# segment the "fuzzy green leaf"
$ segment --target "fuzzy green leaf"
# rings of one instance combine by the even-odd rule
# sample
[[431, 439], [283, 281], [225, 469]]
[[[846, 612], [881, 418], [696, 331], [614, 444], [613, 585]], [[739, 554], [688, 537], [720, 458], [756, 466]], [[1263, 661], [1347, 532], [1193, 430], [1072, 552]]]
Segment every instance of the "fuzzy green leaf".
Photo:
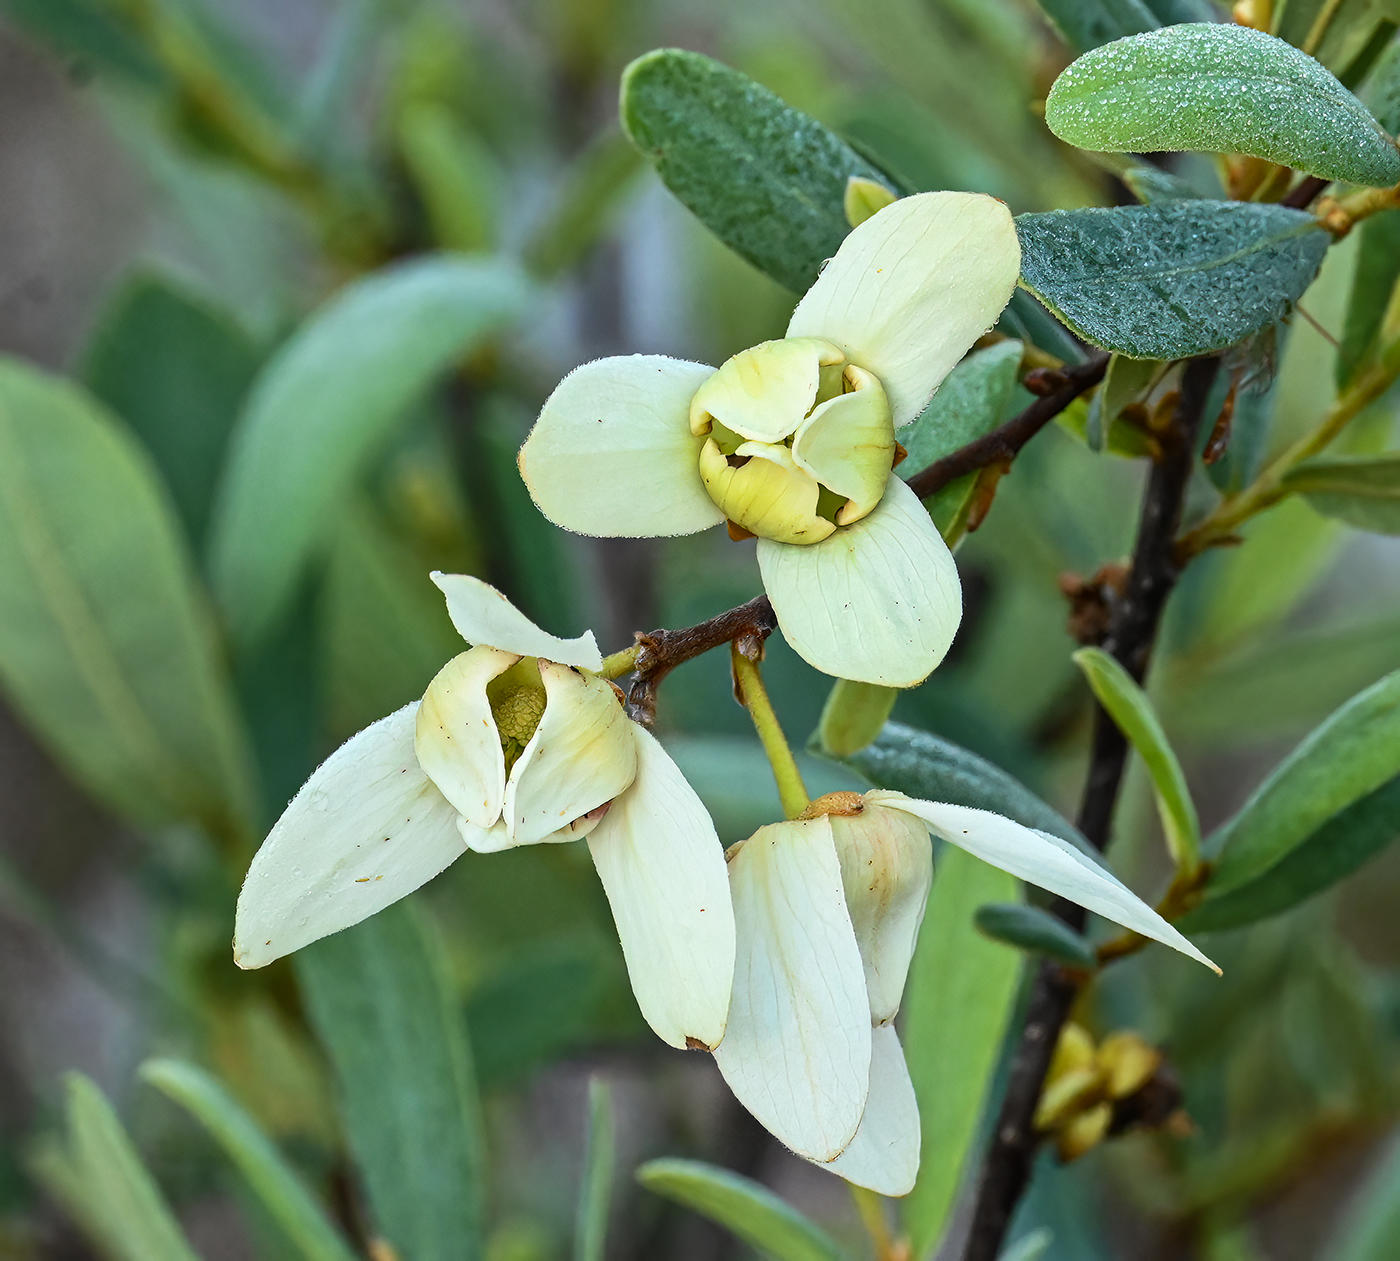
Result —
[[621, 113], [624, 128], [673, 194], [730, 248], [795, 292], [807, 289], [850, 229], [843, 209], [847, 180], [854, 175], [888, 184], [884, 175], [820, 122], [794, 109], [750, 78], [701, 54], [665, 48], [647, 54], [628, 65], [622, 78]]
[[1076, 332], [1106, 349], [1135, 358], [1171, 360], [1206, 353], [1234, 344], [1284, 315], [1313, 279], [1331, 240], [1310, 214], [1280, 206], [1197, 200], [1019, 215], [1017, 222], [1023, 249], [1022, 283]]
[[500, 261], [431, 256], [397, 264], [353, 283], [311, 317], [260, 373], [235, 433], [213, 525], [211, 562], [217, 590], [236, 636], [248, 644], [265, 634], [292, 597], [299, 578], [365, 464], [381, 446], [415, 399], [462, 357], [522, 311], [528, 291], [522, 272]]
[[1337, 456], [1314, 459], [1297, 466], [1286, 475], [1283, 482], [1285, 488], [1303, 496], [1314, 509], [1323, 515], [1343, 521], [1361, 530], [1390, 535], [1400, 534], [1400, 452], [1375, 456]]
[[406, 903], [396, 904], [358, 925], [297, 953], [297, 973], [313, 1028], [332, 1061], [350, 1147], [363, 1180], [376, 1229], [398, 1255], [418, 1261], [474, 1261], [482, 1256], [483, 1188], [482, 1121], [464, 1026], [448, 980], [448, 961], [430, 926]]
[[975, 916], [976, 927], [985, 936], [1029, 953], [1046, 957], [1075, 968], [1094, 970], [1097, 966], [1097, 960], [1093, 949], [1084, 937], [1075, 932], [1056, 916], [1041, 908], [1015, 903], [992, 903], [979, 907]]
[[731, 1233], [774, 1261], [844, 1261], [844, 1253], [824, 1231], [760, 1184], [726, 1170], [696, 1161], [673, 1159], [654, 1160], [638, 1168], [637, 1179], [645, 1188], [690, 1208], [725, 1227]]
[[0, 361], [0, 683], [23, 716], [75, 779], [115, 811], [144, 824], [196, 818], [222, 834], [247, 823], [252, 811], [247, 754], [211, 623], [172, 509], [148, 457], [116, 419], [82, 389], [15, 361]]
[[1247, 154], [1329, 179], [1385, 187], [1400, 181], [1400, 152], [1363, 104], [1315, 59], [1279, 39], [1251, 28], [1218, 23], [1189, 23], [1120, 39], [1084, 54], [1059, 76], [1046, 101], [1046, 123], [1059, 138], [1084, 149], [1119, 152], [1197, 151]]

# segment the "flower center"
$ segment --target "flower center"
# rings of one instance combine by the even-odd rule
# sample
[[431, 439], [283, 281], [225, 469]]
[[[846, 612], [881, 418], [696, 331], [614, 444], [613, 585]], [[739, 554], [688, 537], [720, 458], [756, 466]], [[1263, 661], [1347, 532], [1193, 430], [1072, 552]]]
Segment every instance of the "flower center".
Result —
[[818, 338], [789, 338], [760, 344], [728, 359], [696, 392], [689, 407], [691, 432], [707, 437], [699, 456], [699, 472], [710, 496], [737, 530], [784, 543], [815, 543], [869, 514], [879, 503], [897, 452], [890, 406], [879, 378], [848, 360], [836, 346]]
[[538, 728], [546, 707], [546, 693], [541, 683], [538, 662], [535, 658], [525, 658], [490, 683], [487, 692], [505, 760], [506, 773], [509, 773]]

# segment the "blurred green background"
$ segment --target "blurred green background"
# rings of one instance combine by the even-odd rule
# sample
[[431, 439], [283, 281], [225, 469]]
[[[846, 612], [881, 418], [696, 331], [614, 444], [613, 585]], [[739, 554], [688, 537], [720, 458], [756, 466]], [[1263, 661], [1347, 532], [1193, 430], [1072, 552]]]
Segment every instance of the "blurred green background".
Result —
[[[217, 692], [222, 770], [193, 741], [180, 749], [168, 801], [131, 776], [103, 733], [65, 719], [63, 690], [13, 662], [0, 673], [0, 1257], [94, 1256], [53, 1155], [67, 1069], [91, 1075], [113, 1101], [201, 1257], [284, 1256], [261, 1210], [198, 1126], [135, 1073], [151, 1055], [177, 1055], [210, 1068], [272, 1136], [352, 1237], [365, 1223], [324, 1053], [308, 1032], [289, 963], [245, 976], [228, 955], [235, 889], [252, 844], [318, 759], [357, 728], [418, 695], [455, 643], [428, 569], [481, 574], [553, 632], [595, 627], [605, 652], [626, 645], [633, 630], [694, 622], [759, 591], [752, 549], [709, 534], [665, 543], [588, 541], [559, 534], [536, 515], [514, 471], [514, 452], [551, 386], [575, 364], [607, 353], [654, 352], [713, 362], [781, 331], [793, 298], [707, 236], [636, 157], [615, 122], [618, 73], [638, 53], [669, 44], [713, 53], [823, 120], [917, 186], [994, 192], [1018, 211], [1118, 201], [1122, 188], [1043, 129], [1036, 105], [1071, 54], [1031, 4], [1008, 0], [824, 0], [682, 4], [659, 0], [7, 0], [0, 46], [0, 350], [83, 385], [140, 454], [133, 470], [97, 461], [81, 507], [109, 524], [113, 588], [132, 580], [122, 558], [146, 554], [126, 483], [154, 484], [156, 527], [173, 520], [179, 608], [148, 607], [147, 672], [167, 680], [171, 711], [190, 701], [167, 637], [183, 618], [213, 655], [191, 670]], [[1053, 1231], [1048, 1257], [1337, 1257], [1364, 1213], [1400, 1212], [1400, 1174], [1384, 1165], [1397, 1113], [1397, 854], [1284, 917], [1202, 943], [1226, 968], [1223, 982], [1151, 952], [1111, 972], [1088, 1024], [1135, 1028], [1168, 1047], [1195, 1127], [1190, 1137], [1128, 1136], [1063, 1169], [1045, 1159], [1020, 1222]], [[860, 1230], [840, 1183], [783, 1152], [730, 1100], [708, 1057], [676, 1055], [648, 1035], [633, 1006], [604, 900], [579, 847], [543, 847], [461, 862], [418, 896], [445, 948], [452, 1010], [463, 1013], [485, 1109], [487, 1254], [500, 1261], [569, 1256], [593, 1075], [610, 1084], [618, 1137], [609, 1258], [748, 1256], [723, 1232], [631, 1182], [631, 1169], [653, 1156], [694, 1156], [759, 1178], [860, 1250]], [[530, 275], [529, 297], [411, 395], [319, 521], [317, 546], [257, 642], [208, 625], [211, 522], [229, 437], [260, 371], [317, 308], [361, 275], [429, 251], [503, 255]], [[1351, 533], [1292, 502], [1192, 569], [1175, 601], [1151, 687], [1210, 826], [1234, 810], [1270, 766], [1335, 706], [1400, 663], [1400, 556], [1393, 541]], [[1020, 457], [987, 522], [959, 552], [969, 611], [952, 657], [895, 715], [975, 749], [1070, 811], [1084, 765], [1090, 701], [1073, 665], [1058, 579], [1123, 557], [1131, 538], [1142, 471], [1053, 427]], [[658, 730], [710, 806], [726, 843], [778, 815], [767, 770], [716, 653], [681, 668], [663, 687]], [[1283, 340], [1270, 446], [1312, 424], [1327, 404], [1352, 255], [1337, 247]], [[1151, 798], [1136, 766], [1119, 819], [1115, 865], [1137, 889], [1155, 889], [1167, 873]], [[795, 741], [814, 727], [828, 685], [773, 638], [768, 676], [780, 714]], [[1394, 445], [1393, 409], [1381, 406], [1356, 441]], [[812, 762], [813, 791], [855, 782], [849, 771]]]

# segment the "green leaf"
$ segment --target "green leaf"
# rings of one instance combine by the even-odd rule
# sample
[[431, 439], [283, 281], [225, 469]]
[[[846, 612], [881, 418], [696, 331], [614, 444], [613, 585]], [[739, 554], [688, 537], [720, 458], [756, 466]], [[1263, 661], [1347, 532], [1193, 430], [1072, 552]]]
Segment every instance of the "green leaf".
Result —
[[666, 48], [646, 54], [629, 65], [622, 77], [621, 118], [629, 135], [671, 191], [727, 246], [795, 292], [807, 289], [850, 229], [844, 214], [844, 191], [851, 175], [888, 183], [889, 179], [820, 122], [796, 110], [746, 76], [700, 54]]
[[215, 513], [211, 560], [217, 589], [236, 636], [246, 644], [265, 634], [292, 597], [300, 574], [325, 541], [329, 524], [361, 471], [417, 397], [457, 361], [523, 311], [528, 289], [521, 271], [501, 261], [431, 256], [396, 264], [351, 284], [308, 320], [259, 375], [234, 436], [230, 460]]
[[[1397, 13], [1393, 0], [1275, 0], [1271, 32], [1298, 48], [1305, 45], [1319, 16], [1326, 9], [1330, 17], [1320, 44], [1313, 50], [1319, 61], [1333, 70], [1342, 82], [1352, 86], [1363, 78], [1394, 32]], [[1383, 125], [1393, 132], [1395, 124], [1378, 113]]]
[[166, 482], [189, 538], [198, 550], [204, 545], [217, 478], [231, 431], [261, 357], [251, 340], [230, 318], [166, 277], [153, 273], [128, 281], [106, 307], [84, 355], [82, 375], [92, 392], [126, 422], [146, 446]]
[[1302, 845], [1328, 820], [1400, 774], [1400, 671], [1394, 671], [1347, 702], [1315, 729], [1271, 774], [1234, 817], [1211, 838], [1207, 851], [1220, 857], [1210, 883], [1210, 897], [1220, 896], [1258, 878]]
[[448, 960], [426, 922], [406, 903], [396, 904], [358, 925], [296, 954], [297, 973], [312, 1026], [330, 1058], [339, 1090], [343, 1122], [377, 1230], [398, 1255], [418, 1261], [471, 1261], [482, 1256], [483, 1188], [482, 1122], [465, 1032], [447, 977]]
[[1085, 437], [1090, 449], [1100, 451], [1112, 440], [1114, 423], [1128, 405], [1141, 399], [1155, 386], [1169, 366], [1159, 360], [1130, 358], [1115, 353], [1110, 358], [1103, 381], [1089, 408]]
[[833, 1240], [816, 1225], [758, 1183], [728, 1171], [696, 1161], [665, 1159], [648, 1162], [637, 1170], [637, 1180], [645, 1188], [692, 1209], [719, 1224], [764, 1255], [777, 1261], [844, 1261], [844, 1254]]
[[48, 43], [60, 54], [77, 59], [81, 64], [148, 89], [164, 89], [170, 86], [169, 74], [152, 53], [111, 10], [105, 0], [7, 0], [4, 13], [12, 21]]
[[988, 938], [1032, 954], [1044, 956], [1071, 967], [1092, 971], [1097, 968], [1098, 962], [1094, 950], [1083, 936], [1075, 932], [1056, 916], [1041, 908], [1015, 903], [991, 903], [978, 908], [974, 919], [977, 929]]
[[1372, 362], [1400, 276], [1400, 215], [1387, 213], [1366, 219], [1361, 226], [1351, 289], [1346, 309], [1341, 340], [1335, 362], [1336, 382], [1340, 393]]
[[1400, 837], [1400, 775], [1386, 784], [1342, 809], [1293, 846], [1277, 863], [1258, 876], [1220, 894], [1210, 887], [1205, 900], [1177, 924], [1186, 933], [1239, 927], [1278, 915], [1321, 893], [1354, 872]]
[[643, 168], [637, 151], [622, 134], [609, 130], [588, 146], [567, 170], [544, 221], [533, 231], [524, 249], [524, 257], [534, 273], [545, 278], [556, 277], [580, 261], [591, 247], [597, 244], [619, 213], [637, 182], [636, 177]]
[[1022, 282], [1076, 333], [1111, 351], [1137, 358], [1170, 360], [1202, 354], [1231, 345], [1283, 316], [1315, 276], [1331, 239], [1308, 213], [1281, 206], [1197, 200], [1019, 215], [1017, 222], [1023, 249]]
[[488, 249], [496, 243], [504, 181], [499, 165], [482, 141], [469, 131], [450, 108], [438, 101], [412, 101], [403, 108], [396, 123], [399, 154], [426, 213], [434, 241], [443, 248], [467, 252]]
[[1020, 341], [1007, 339], [972, 354], [957, 365], [936, 392], [925, 411], [898, 431], [898, 439], [908, 452], [906, 467], [914, 473], [992, 430], [1010, 415], [1016, 400], [1020, 365], [1024, 349]]
[[0, 359], [0, 682], [26, 720], [76, 779], [109, 807], [142, 824], [193, 818], [224, 834], [246, 822], [252, 812], [247, 756], [208, 615], [168, 501], [146, 456], [111, 415], [80, 388], [21, 364]]
[[812, 750], [836, 759], [847, 757], [863, 748], [876, 738], [888, 719], [899, 696], [899, 689], [838, 678], [833, 684], [822, 712]]
[[604, 1261], [616, 1152], [611, 1096], [605, 1083], [596, 1078], [589, 1082], [589, 1126], [584, 1158], [584, 1169], [576, 1218], [574, 1261]]
[[1121, 37], [1155, 29], [1161, 24], [1145, 0], [1038, 0], [1039, 6], [1056, 26], [1069, 46], [1076, 51], [1083, 52]]
[[105, 1255], [118, 1261], [198, 1261], [170, 1210], [106, 1098], [89, 1078], [72, 1072], [64, 1078], [66, 1132], [62, 1142], [40, 1149], [35, 1171]]
[[1149, 771], [1169, 851], [1178, 869], [1193, 870], [1199, 861], [1200, 829], [1196, 810], [1183, 772], [1148, 696], [1121, 665], [1101, 649], [1089, 647], [1076, 651], [1071, 657], [1083, 672], [1097, 700], [1133, 746]]
[[140, 1076], [187, 1110], [202, 1124], [244, 1176], [252, 1192], [293, 1253], [309, 1261], [352, 1261], [356, 1254], [328, 1220], [295, 1171], [245, 1110], [232, 1098], [222, 1084], [195, 1065], [171, 1059], [153, 1059], [141, 1065]]
[[1282, 481], [1285, 488], [1304, 497], [1311, 507], [1323, 515], [1341, 520], [1359, 529], [1382, 534], [1400, 534], [1400, 451], [1377, 456], [1356, 455], [1324, 457], [1308, 461], [1292, 469]]
[[895, 790], [915, 798], [952, 803], [994, 811], [1027, 826], [1054, 834], [1084, 849], [1089, 844], [1069, 821], [1012, 776], [968, 750], [929, 733], [891, 721], [873, 743], [843, 761], [877, 786]]
[[1184, 24], [1125, 38], [1083, 54], [1059, 76], [1046, 99], [1046, 124], [1060, 139], [1084, 149], [1119, 152], [1197, 151], [1246, 154], [1333, 180], [1381, 187], [1400, 182], [1400, 152], [1363, 104], [1316, 60], [1278, 38], [1247, 27], [1208, 22]]
[[990, 1096], [1001, 1045], [1015, 1005], [1022, 961], [1018, 953], [977, 933], [972, 919], [978, 907], [989, 901], [1016, 901], [1021, 889], [1015, 878], [949, 845], [940, 853], [927, 913], [919, 934], [902, 1005], [903, 1041], [919, 1108], [922, 1137], [920, 1168], [914, 1189], [902, 1202], [902, 1219], [917, 1257], [929, 1256], [946, 1229], [956, 1195], [978, 1135], [978, 1124]]
[[1336, 1233], [1326, 1246], [1325, 1253], [1332, 1261], [1388, 1261], [1393, 1255], [1395, 1242], [1400, 1236], [1400, 1146], [1392, 1142], [1390, 1150], [1365, 1177], [1363, 1184], [1351, 1199]]

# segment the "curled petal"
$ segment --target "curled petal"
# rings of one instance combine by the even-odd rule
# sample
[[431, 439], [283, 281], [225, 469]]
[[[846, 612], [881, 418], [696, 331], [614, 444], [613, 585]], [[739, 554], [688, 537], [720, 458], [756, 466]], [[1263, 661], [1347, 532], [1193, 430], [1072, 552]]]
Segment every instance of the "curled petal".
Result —
[[794, 546], [759, 538], [757, 555], [764, 583], [783, 634], [794, 650], [815, 668], [836, 677], [895, 687], [910, 687], [922, 681], [945, 656], [961, 619], [961, 589], [952, 555], [914, 492], [892, 473], [878, 507], [870, 515], [812, 545]]
[[689, 409], [689, 425], [694, 434], [708, 434], [715, 420], [744, 439], [775, 444], [792, 435], [814, 404], [819, 386], [822, 367], [841, 363], [844, 357], [836, 347], [815, 338], [772, 340], [740, 352], [725, 362], [696, 392]]
[[416, 721], [415, 751], [419, 765], [456, 810], [478, 828], [488, 828], [500, 818], [506, 788], [506, 773], [500, 737], [487, 695], [487, 684], [521, 659], [516, 655], [480, 644], [450, 660], [431, 681], [419, 706]]
[[846, 1149], [834, 1160], [823, 1167], [851, 1182], [888, 1196], [904, 1196], [914, 1188], [920, 1157], [920, 1121], [917, 1102], [902, 1048], [892, 1025], [873, 1029], [869, 1097], [858, 1131]]
[[933, 864], [927, 824], [902, 812], [868, 804], [858, 815], [830, 815], [847, 905], [862, 956], [870, 1002], [871, 1018], [877, 1025], [889, 1022], [897, 1013], [932, 882]]
[[531, 656], [595, 671], [601, 668], [601, 654], [591, 631], [568, 641], [550, 634], [537, 626], [496, 589], [478, 578], [434, 571], [430, 576], [446, 597], [449, 616], [455, 628], [469, 644], [489, 646], [522, 657]]
[[420, 768], [413, 751], [417, 706], [415, 702], [376, 722], [347, 741], [315, 771], [282, 814], [252, 861], [238, 900], [234, 936], [234, 959], [241, 968], [259, 968], [316, 940], [353, 925], [403, 897], [440, 872], [463, 852], [454, 810]]
[[853, 363], [874, 372], [888, 393], [896, 429], [917, 417], [941, 382], [982, 333], [994, 323], [1012, 296], [1020, 271], [1020, 248], [1011, 214], [1003, 203], [986, 195], [936, 191], [903, 198], [876, 213], [851, 232], [798, 305], [789, 324], [788, 337], [822, 337], [842, 349]]
[[746, 462], [734, 467], [715, 442], [707, 439], [698, 467], [705, 487], [728, 519], [759, 536], [798, 545], [827, 538], [835, 529], [833, 523], [816, 515], [820, 489], [811, 476], [795, 465], [791, 452], [785, 447], [752, 442], [741, 443], [733, 455]]
[[[504, 819], [514, 845], [538, 843], [580, 821], [594, 809], [612, 800], [632, 783], [637, 771], [637, 745], [628, 719], [610, 682], [542, 659], [540, 671], [547, 698], [541, 722], [512, 769], [505, 791]], [[571, 836], [556, 839], [582, 838], [590, 828], [581, 821]]]
[[860, 953], [847, 909], [830, 823], [824, 818], [768, 825], [729, 851], [729, 871], [737, 934], [736, 966], [727, 1033], [715, 1053], [718, 1067], [737, 1099], [778, 1139], [800, 1155], [819, 1162], [831, 1161], [850, 1144], [865, 1109], [870, 1075], [871, 1035], [868, 999]]
[[617, 799], [588, 837], [589, 850], [612, 909], [634, 993], [644, 1017], [657, 1035], [672, 1046], [715, 1048], [724, 1036], [734, 968], [735, 926], [723, 849], [705, 807], [661, 745], [644, 728], [628, 722], [637, 743], [637, 776], [631, 787]]
[[904, 811], [924, 821], [935, 835], [1016, 876], [1068, 899], [1128, 929], [1169, 946], [1219, 972], [1218, 968], [1180, 933], [1104, 868], [1064, 839], [1022, 825], [992, 812], [958, 805], [909, 798], [894, 792], [877, 790], [866, 795], [865, 802]]
[[583, 534], [601, 537], [651, 537], [689, 534], [720, 523], [722, 517], [703, 489], [696, 468], [702, 438], [691, 434], [688, 418], [690, 399], [714, 369], [704, 365], [657, 356], [630, 356], [605, 359], [586, 364], [569, 374], [552, 393], [519, 454], [520, 473], [540, 511], [557, 526]]
[[849, 501], [837, 511], [836, 522], [845, 526], [869, 514], [880, 501], [892, 468], [896, 441], [889, 406], [880, 384], [868, 373], [853, 365], [846, 369], [845, 378], [855, 387], [817, 406], [797, 431], [791, 448], [795, 462], [818, 482]]

